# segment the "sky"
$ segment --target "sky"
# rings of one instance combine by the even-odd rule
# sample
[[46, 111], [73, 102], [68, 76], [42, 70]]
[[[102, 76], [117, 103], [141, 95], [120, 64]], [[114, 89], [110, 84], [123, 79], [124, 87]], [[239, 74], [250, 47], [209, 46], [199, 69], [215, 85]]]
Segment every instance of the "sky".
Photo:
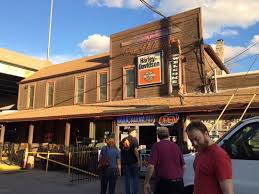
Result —
[[[151, 11], [138, 0], [54, 0], [52, 27], [52, 32], [50, 58], [54, 64], [82, 57], [109, 51], [109, 47], [110, 35], [122, 31], [161, 19], [160, 16]], [[235, 58], [225, 64], [229, 68], [231, 72], [243, 72], [259, 70], [259, 0], [145, 0], [166, 16], [170, 16], [185, 11], [199, 7], [202, 7], [202, 11], [204, 35], [204, 42], [213, 46], [218, 39], [223, 39], [225, 43], [225, 61]], [[50, 4], [51, 0], [0, 0], [0, 48], [4, 48], [42, 59], [46, 59], [47, 52], [50, 10]], [[249, 50], [237, 57], [233, 57], [247, 49]]]

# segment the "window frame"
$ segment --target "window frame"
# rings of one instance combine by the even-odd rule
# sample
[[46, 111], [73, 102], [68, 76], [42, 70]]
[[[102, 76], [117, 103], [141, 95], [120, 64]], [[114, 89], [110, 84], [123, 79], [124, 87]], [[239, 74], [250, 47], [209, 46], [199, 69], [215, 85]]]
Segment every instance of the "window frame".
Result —
[[[86, 80], [86, 76], [84, 75], [78, 75], [80, 76], [76, 76], [75, 79], [75, 84], [74, 99], [74, 104], [84, 104], [85, 102], [85, 96], [86, 86], [85, 82]], [[83, 79], [84, 86], [83, 89], [83, 102], [78, 102], [78, 81], [79, 79]]]
[[[33, 109], [35, 105], [35, 99], [36, 87], [36, 83], [32, 84], [27, 85], [28, 90], [27, 95], [27, 101], [26, 108], [29, 109]], [[30, 102], [31, 98], [31, 87], [34, 87], [34, 91], [32, 100], [33, 102], [32, 101], [32, 106], [30, 106], [31, 102], [30, 104], [31, 100]]]
[[[46, 86], [46, 90], [45, 103], [45, 107], [53, 107], [55, 104], [55, 85], [56, 85], [55, 81], [47, 81]], [[53, 96], [52, 105], [49, 105], [49, 101], [48, 103], [49, 97], [49, 87], [50, 83], [53, 84]]]
[[[97, 102], [104, 102], [109, 100], [109, 93], [110, 95], [109, 90], [109, 72], [108, 70], [106, 71], [101, 71], [97, 72]], [[100, 79], [102, 74], [106, 74], [107, 75], [107, 79], [106, 92], [107, 96], [106, 99], [101, 99], [101, 87], [100, 83], [101, 79]]]
[[[129, 66], [124, 66], [123, 69], [123, 99], [131, 99], [136, 98], [137, 94], [136, 81], [136, 70], [135, 65], [127, 65]], [[134, 96], [132, 97], [128, 97], [127, 94], [127, 87], [126, 83], [127, 85], [126, 80], [127, 82], [126, 77], [126, 72], [129, 70], [133, 70], [134, 80]]]

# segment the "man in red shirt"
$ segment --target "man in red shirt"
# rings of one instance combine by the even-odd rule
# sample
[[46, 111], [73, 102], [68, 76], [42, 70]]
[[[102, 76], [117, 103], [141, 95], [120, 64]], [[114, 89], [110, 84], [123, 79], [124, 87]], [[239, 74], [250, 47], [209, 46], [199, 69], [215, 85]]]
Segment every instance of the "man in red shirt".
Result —
[[147, 168], [145, 180], [144, 185], [144, 193], [147, 194], [151, 193], [150, 179], [155, 169], [155, 174], [157, 178], [156, 186], [154, 194], [182, 194], [184, 189], [183, 179], [183, 175], [185, 166], [185, 164], [182, 153], [179, 148], [177, 144], [174, 143], [169, 140], [169, 132], [167, 127], [159, 127], [157, 133], [158, 137], [160, 141], [154, 144], [152, 148], [149, 160], [149, 164]]
[[194, 178], [194, 194], [234, 194], [232, 179], [232, 166], [231, 161], [227, 153], [210, 139], [209, 133], [205, 125], [202, 122], [196, 121], [189, 124], [186, 129], [187, 134], [193, 146], [198, 153], [196, 155], [193, 166], [194, 166], [195, 177]]

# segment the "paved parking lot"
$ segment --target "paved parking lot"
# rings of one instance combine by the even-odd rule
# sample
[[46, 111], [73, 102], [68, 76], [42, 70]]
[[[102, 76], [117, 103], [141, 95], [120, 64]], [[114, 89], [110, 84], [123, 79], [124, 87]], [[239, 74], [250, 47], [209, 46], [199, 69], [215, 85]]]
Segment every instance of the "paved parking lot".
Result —
[[[47, 173], [42, 170], [28, 170], [24, 171], [11, 172], [7, 173], [0, 172], [0, 194], [17, 194], [15, 193], [23, 194], [36, 194], [34, 193], [41, 194], [85, 194], [87, 193], [92, 194], [96, 194], [100, 193], [99, 183], [100, 184], [99, 180], [92, 181], [87, 183], [82, 181], [75, 184], [71, 184], [70, 179], [67, 173], [61, 172], [56, 172], [50, 171]], [[120, 177], [117, 184], [116, 190], [116, 194], [124, 194], [122, 177]], [[140, 194], [143, 194], [142, 183], [143, 185], [143, 181], [141, 178], [140, 190], [141, 190]]]

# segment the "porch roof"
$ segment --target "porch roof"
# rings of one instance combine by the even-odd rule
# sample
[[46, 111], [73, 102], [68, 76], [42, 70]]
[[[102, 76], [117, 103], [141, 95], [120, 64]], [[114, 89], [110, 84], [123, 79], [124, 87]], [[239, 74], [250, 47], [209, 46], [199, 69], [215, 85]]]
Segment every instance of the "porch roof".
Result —
[[[0, 117], [0, 123], [9, 122], [31, 121], [44, 120], [62, 119], [79, 118], [102, 117], [110, 116], [114, 116], [144, 114], [164, 113], [171, 112], [209, 112], [222, 110], [234, 92], [233, 90], [208, 94], [191, 94], [185, 95], [181, 105], [180, 97], [159, 97], [135, 99], [92, 104], [79, 105], [56, 107], [38, 109], [24, 110], [17, 111], [17, 112]], [[239, 109], [244, 110], [257, 89], [255, 88], [248, 88], [246, 89], [239, 89], [230, 104], [227, 110], [234, 110]], [[259, 108], [259, 98], [257, 95], [249, 108]]]

